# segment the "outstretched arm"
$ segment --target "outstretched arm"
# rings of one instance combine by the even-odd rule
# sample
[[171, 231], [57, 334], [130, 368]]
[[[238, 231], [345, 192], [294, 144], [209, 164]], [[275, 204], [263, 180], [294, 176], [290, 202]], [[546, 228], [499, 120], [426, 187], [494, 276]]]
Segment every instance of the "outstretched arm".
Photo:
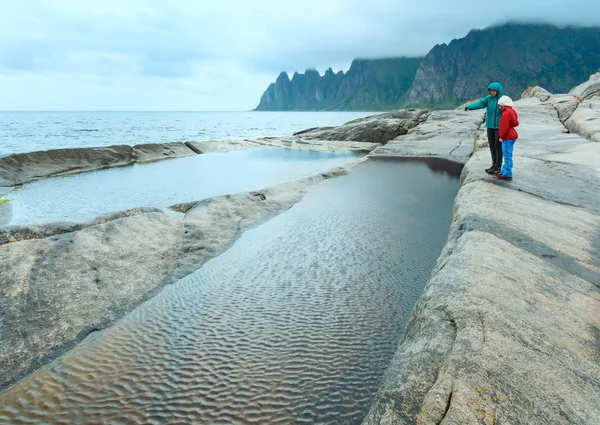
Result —
[[468, 105], [466, 105], [465, 110], [474, 110], [481, 109], [487, 107], [490, 96], [491, 95], [489, 95], [477, 101], [472, 103]]

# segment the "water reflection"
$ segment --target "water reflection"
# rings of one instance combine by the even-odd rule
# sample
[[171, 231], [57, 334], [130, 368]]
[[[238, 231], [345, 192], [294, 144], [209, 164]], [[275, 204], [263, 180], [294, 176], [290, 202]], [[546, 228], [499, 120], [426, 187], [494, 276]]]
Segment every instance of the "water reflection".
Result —
[[144, 206], [164, 208], [174, 204], [199, 200], [220, 195], [258, 189], [318, 173], [340, 165], [356, 157], [356, 153], [348, 151], [322, 152], [292, 149], [254, 149], [238, 152], [207, 154], [147, 164], [138, 164], [128, 167], [117, 168], [69, 176], [45, 179], [24, 186], [22, 190], [9, 193], [6, 197], [12, 200], [12, 214], [11, 225], [40, 223], [55, 221], [88, 221], [104, 213]]
[[0, 197], [0, 227], [8, 225], [12, 220], [12, 204], [10, 200], [6, 199], [4, 199]]
[[460, 177], [464, 164], [457, 162], [439, 158], [429, 157], [408, 157], [404, 158], [400, 157], [372, 156], [371, 159], [379, 161], [386, 161], [400, 163], [421, 163], [427, 165], [428, 168], [435, 173], [444, 174], [449, 177]]
[[425, 162], [367, 161], [359, 165], [352, 174], [317, 185], [297, 206], [245, 234], [227, 252], [159, 294], [111, 328], [86, 339], [81, 345], [0, 395], [0, 418], [10, 423], [119, 423], [162, 424], [166, 423], [359, 424], [366, 415], [382, 375], [397, 347], [412, 309], [445, 242], [459, 180], [446, 174], [434, 174]]

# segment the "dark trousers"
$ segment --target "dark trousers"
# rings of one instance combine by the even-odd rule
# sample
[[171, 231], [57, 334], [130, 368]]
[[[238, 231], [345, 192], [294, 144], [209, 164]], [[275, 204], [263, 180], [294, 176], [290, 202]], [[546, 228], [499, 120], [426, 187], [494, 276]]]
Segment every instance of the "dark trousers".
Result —
[[487, 128], [487, 137], [491, 153], [492, 161], [492, 166], [494, 167], [501, 168], [503, 159], [502, 148], [502, 143], [499, 142], [499, 134], [498, 129], [493, 129]]

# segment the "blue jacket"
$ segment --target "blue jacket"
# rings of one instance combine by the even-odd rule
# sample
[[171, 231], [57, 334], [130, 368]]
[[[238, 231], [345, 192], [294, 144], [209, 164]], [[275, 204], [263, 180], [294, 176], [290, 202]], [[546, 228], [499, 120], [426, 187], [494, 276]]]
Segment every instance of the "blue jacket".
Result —
[[465, 106], [469, 110], [481, 109], [487, 106], [486, 115], [486, 127], [490, 129], [498, 129], [502, 112], [498, 105], [498, 99], [504, 95], [503, 87], [497, 82], [493, 82], [488, 86], [488, 90], [497, 90], [498, 92], [497, 96], [493, 96], [490, 94], [480, 100]]

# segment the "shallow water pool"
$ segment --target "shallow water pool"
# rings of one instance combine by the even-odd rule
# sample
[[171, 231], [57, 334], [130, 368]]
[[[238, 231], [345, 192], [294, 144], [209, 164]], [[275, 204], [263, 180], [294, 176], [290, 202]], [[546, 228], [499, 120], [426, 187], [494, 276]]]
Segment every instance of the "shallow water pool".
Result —
[[0, 394], [0, 419], [12, 424], [30, 423], [147, 424], [360, 424], [368, 411], [383, 374], [397, 348], [413, 308], [447, 238], [460, 167], [445, 166], [446, 162], [370, 161], [358, 165], [351, 174], [322, 183], [310, 189], [306, 197], [290, 210], [243, 234], [229, 250], [149, 300], [108, 330], [93, 334], [74, 349]]
[[9, 201], [1, 206], [0, 225], [36, 224], [57, 221], [87, 221], [105, 213], [146, 206], [164, 208], [174, 204], [195, 201], [215, 196], [260, 189], [272, 185], [308, 176], [334, 168], [360, 155], [349, 151], [321, 152], [305, 150], [280, 148], [274, 149], [255, 149], [225, 153], [206, 154], [145, 164], [141, 164], [61, 177], [48, 178], [28, 184], [4, 196]]

